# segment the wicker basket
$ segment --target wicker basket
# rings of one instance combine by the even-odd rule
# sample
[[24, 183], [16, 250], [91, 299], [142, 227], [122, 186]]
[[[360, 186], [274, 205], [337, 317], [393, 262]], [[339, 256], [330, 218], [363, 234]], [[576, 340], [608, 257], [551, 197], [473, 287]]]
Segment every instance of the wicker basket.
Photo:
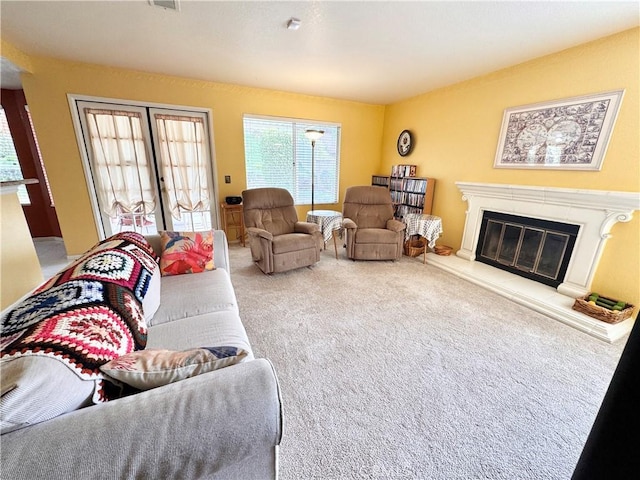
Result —
[[404, 243], [404, 254], [408, 256], [414, 257], [418, 256], [424, 252], [426, 247], [426, 240], [422, 238], [418, 237], [416, 238], [412, 238], [408, 240]]
[[[631, 317], [634, 309], [634, 305], [628, 304], [620, 311], [614, 311], [604, 307], [588, 303], [590, 294], [582, 298], [575, 299], [574, 305], [571, 307], [575, 310], [610, 324], [614, 324]], [[609, 300], [616, 302], [616, 300], [606, 298]]]
[[447, 256], [452, 254], [453, 248], [445, 245], [436, 245], [434, 248], [434, 252], [438, 255]]

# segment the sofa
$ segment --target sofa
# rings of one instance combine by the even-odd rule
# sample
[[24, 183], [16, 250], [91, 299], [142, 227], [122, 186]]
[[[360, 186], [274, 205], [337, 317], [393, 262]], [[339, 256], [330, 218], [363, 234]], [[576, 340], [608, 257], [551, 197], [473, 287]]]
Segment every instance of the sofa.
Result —
[[[43, 421], [36, 417], [21, 424], [16, 420], [0, 438], [2, 478], [21, 479], [236, 479], [268, 479], [277, 477], [278, 448], [282, 433], [282, 412], [278, 380], [269, 360], [255, 358], [239, 315], [239, 310], [230, 277], [228, 247], [224, 231], [213, 231], [213, 258], [216, 269], [182, 275], [160, 276], [157, 268], [145, 282], [146, 294], [141, 303], [146, 327], [140, 337], [145, 353], [160, 349], [180, 351], [202, 347], [224, 346], [243, 353], [237, 363], [142, 391], [123, 385], [118, 398], [101, 401], [86, 399], [61, 413]], [[52, 373], [34, 388], [28, 384], [34, 377], [27, 377], [24, 384], [33, 391], [18, 401], [26, 404], [38, 396], [36, 406], [51, 402], [59, 392], [66, 393], [64, 375], [71, 375], [77, 384], [79, 378], [60, 362], [47, 360], [53, 369], [64, 371], [58, 379]], [[11, 408], [21, 409], [9, 400], [22, 386], [7, 385], [3, 380], [10, 378], [8, 367], [15, 364], [17, 358], [1, 358], [3, 375], [2, 418], [4, 428], [11, 419]], [[145, 239], [157, 255], [161, 254], [160, 236], [150, 236]], [[8, 314], [3, 311], [3, 329]], [[42, 362], [42, 356], [29, 358]]]

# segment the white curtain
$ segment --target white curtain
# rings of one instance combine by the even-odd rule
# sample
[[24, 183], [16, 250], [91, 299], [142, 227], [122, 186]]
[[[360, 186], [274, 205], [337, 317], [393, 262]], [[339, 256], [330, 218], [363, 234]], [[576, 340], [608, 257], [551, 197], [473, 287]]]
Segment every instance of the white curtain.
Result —
[[204, 123], [201, 118], [195, 117], [157, 114], [153, 116], [156, 122], [160, 148], [161, 166], [169, 204], [169, 209], [174, 218], [180, 219], [182, 212], [201, 212], [210, 210], [210, 202], [207, 178], [206, 153]]
[[149, 162], [142, 133], [140, 113], [114, 110], [84, 108], [97, 170], [93, 175], [102, 210], [111, 218], [116, 218], [124, 214], [150, 214], [155, 211], [157, 202], [155, 191], [152, 186], [152, 171]]

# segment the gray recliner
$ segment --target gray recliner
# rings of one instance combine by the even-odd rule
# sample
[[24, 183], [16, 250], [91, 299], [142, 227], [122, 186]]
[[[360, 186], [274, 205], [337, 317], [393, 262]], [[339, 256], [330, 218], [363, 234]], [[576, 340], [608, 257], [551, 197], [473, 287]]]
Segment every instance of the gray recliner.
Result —
[[320, 253], [324, 244], [320, 229], [317, 224], [299, 221], [292, 196], [286, 189], [278, 188], [258, 188], [243, 191], [244, 219], [253, 260], [262, 271], [267, 274], [282, 272], [306, 266], [312, 266], [320, 260]]
[[394, 219], [394, 211], [389, 191], [385, 187], [371, 186], [353, 186], [346, 189], [343, 210], [343, 226], [346, 230], [346, 246], [348, 258], [355, 260], [396, 260], [402, 258], [405, 224]]

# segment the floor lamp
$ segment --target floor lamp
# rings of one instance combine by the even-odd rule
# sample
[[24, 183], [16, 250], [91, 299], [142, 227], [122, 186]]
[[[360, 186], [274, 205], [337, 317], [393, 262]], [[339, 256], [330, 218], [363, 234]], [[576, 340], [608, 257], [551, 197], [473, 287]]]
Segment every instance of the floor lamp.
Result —
[[315, 160], [314, 156], [315, 152], [315, 142], [324, 135], [324, 130], [308, 129], [305, 131], [305, 135], [311, 142], [312, 150], [311, 173], [311, 211], [315, 210], [314, 199], [314, 194], [315, 172], [314, 173], [315, 166]]

